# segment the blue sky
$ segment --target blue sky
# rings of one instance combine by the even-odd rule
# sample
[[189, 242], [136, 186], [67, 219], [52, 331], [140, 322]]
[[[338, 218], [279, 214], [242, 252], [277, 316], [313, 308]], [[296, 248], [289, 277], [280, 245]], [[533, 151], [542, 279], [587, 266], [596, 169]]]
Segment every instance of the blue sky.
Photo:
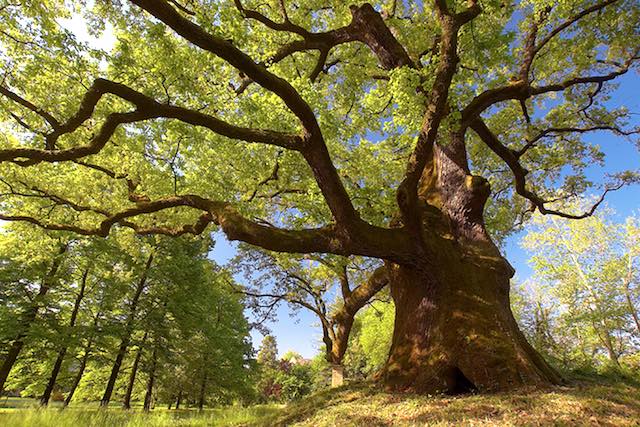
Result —
[[[295, 317], [291, 317], [287, 305], [282, 305], [277, 314], [277, 321], [268, 325], [278, 341], [278, 347], [281, 355], [290, 350], [297, 351], [305, 357], [312, 357], [318, 350], [321, 334], [317, 319], [307, 311], [301, 309]], [[630, 142], [606, 132], [601, 132], [588, 135], [588, 141], [601, 146], [606, 155], [606, 163], [604, 167], [593, 167], [588, 170], [588, 177], [595, 182], [601, 182], [604, 174], [630, 169], [635, 170], [640, 169], [640, 150]], [[624, 105], [634, 113], [631, 126], [636, 127], [640, 126], [640, 81], [638, 73], [632, 71], [620, 79], [620, 88], [612, 95], [611, 105]], [[626, 187], [607, 196], [607, 205], [615, 210], [620, 220], [638, 210], [640, 203], [640, 185]], [[59, 22], [71, 31], [81, 40], [95, 47], [110, 50], [116, 40], [109, 24], [98, 40], [94, 38], [86, 31], [86, 21], [79, 15], [75, 15], [70, 19]], [[529, 256], [518, 244], [526, 230], [509, 238], [505, 247], [505, 255], [515, 268], [517, 279], [523, 281], [533, 273], [527, 263]], [[235, 255], [235, 244], [226, 240], [222, 234], [216, 233], [216, 246], [209, 256], [220, 264], [224, 264]], [[257, 348], [263, 336], [254, 330], [252, 334], [254, 344]]]

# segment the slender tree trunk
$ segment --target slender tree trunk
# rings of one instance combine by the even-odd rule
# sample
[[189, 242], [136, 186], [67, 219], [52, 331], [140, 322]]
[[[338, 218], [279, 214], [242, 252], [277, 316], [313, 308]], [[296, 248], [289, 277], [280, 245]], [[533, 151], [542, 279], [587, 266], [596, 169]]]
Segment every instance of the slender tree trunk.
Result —
[[93, 344], [95, 335], [95, 331], [97, 330], [101, 314], [102, 313], [98, 312], [95, 317], [93, 323], [93, 333], [89, 336], [79, 368], [78, 372], [77, 372], [70, 390], [64, 402], [64, 406], [62, 407], [67, 407], [71, 401], [78, 386], [83, 376], [89, 358], [91, 354]]
[[66, 346], [59, 350], [59, 351], [53, 367], [46, 387], [40, 399], [40, 406], [47, 406], [52, 393], [54, 389], [57, 378], [63, 362], [66, 355], [67, 348]]
[[207, 373], [205, 369], [202, 380], [200, 390], [198, 402], [198, 408], [200, 412], [202, 412], [204, 407], [207, 381]]
[[66, 398], [64, 402], [63, 407], [67, 407], [71, 401], [80, 382], [83, 376], [89, 358], [91, 353], [91, 349], [93, 342], [91, 338], [86, 347], [82, 358], [80, 364], [78, 372], [77, 372], [72, 385]]
[[626, 297], [629, 308], [630, 311], [635, 323], [637, 335], [640, 336], [640, 317], [632, 301], [629, 293], [627, 289]]
[[16, 361], [18, 356], [21, 351], [24, 344], [23, 340], [27, 334], [20, 334], [17, 338], [12, 344], [6, 356], [2, 366], [0, 368], [0, 397], [4, 391], [4, 385], [7, 379], [12, 368]]
[[130, 409], [131, 397], [134, 386], [138, 368], [145, 342], [147, 337], [146, 331], [142, 340], [135, 357], [131, 370], [130, 374], [127, 389], [123, 401], [123, 409]]
[[[47, 385], [40, 399], [40, 404], [44, 406], [48, 405], [50, 398], [55, 386], [58, 375], [67, 352], [67, 345], [65, 344], [59, 351], [55, 362]], [[69, 333], [71, 333], [75, 325], [81, 302], [84, 297], [89, 269], [87, 268], [83, 274], [79, 291], [76, 297], [70, 318], [69, 325]]]
[[331, 345], [326, 347], [327, 352], [326, 357], [331, 366], [331, 387], [333, 388], [342, 386], [344, 383], [344, 368], [342, 362], [347, 348], [350, 332], [352, 328], [354, 316], [345, 316], [337, 319], [329, 335], [331, 336], [330, 341]]
[[136, 288], [134, 296], [131, 302], [123, 336], [122, 336], [120, 345], [102, 398], [100, 404], [101, 407], [107, 407], [110, 401], [117, 378], [129, 344], [134, 323], [139, 299], [144, 289], [148, 274], [153, 258], [153, 254], [150, 254], [147, 261], [141, 277]]
[[147, 383], [147, 387], [145, 396], [144, 401], [144, 411], [148, 412], [151, 408], [152, 401], [153, 395], [153, 391], [155, 380], [157, 365], [157, 357], [158, 347], [157, 342], [153, 349], [151, 364]]
[[68, 250], [68, 244], [62, 244], [52, 263], [51, 267], [44, 277], [38, 292], [31, 305], [23, 315], [23, 319], [20, 330], [13, 341], [0, 369], [0, 396], [3, 392], [5, 383], [24, 345], [28, 333], [33, 323], [37, 317], [42, 304], [42, 301], [55, 281], [55, 277], [62, 262], [64, 253]]
[[605, 347], [609, 356], [610, 361], [613, 367], [617, 369], [621, 368], [619, 361], [619, 355], [615, 350], [613, 340], [612, 342], [611, 332], [607, 325], [603, 319], [602, 324], [602, 328], [603, 330], [601, 335], [603, 344]]
[[119, 346], [109, 378], [102, 398], [100, 404], [101, 407], [107, 407], [110, 401], [117, 378], [124, 358], [126, 353], [129, 342], [129, 336], [123, 337]]
[[349, 285], [345, 264], [340, 278], [343, 301], [343, 305], [333, 312], [331, 319], [321, 318], [327, 361], [331, 364], [332, 374], [331, 387], [338, 387], [344, 384], [344, 368], [342, 364], [345, 353], [347, 349], [350, 333], [352, 329], [355, 317], [359, 310], [377, 293], [388, 284], [386, 269], [382, 267], [375, 270], [367, 280], [352, 290]]
[[179, 392], [176, 401], [175, 409], [178, 410], [180, 406], [183, 394], [182, 390], [179, 390]]
[[633, 319], [634, 319], [637, 334], [640, 336], [640, 317], [632, 299], [630, 285], [631, 287], [632, 266], [630, 257], [629, 264], [629, 270], [628, 277], [625, 281], [625, 296], [628, 307]]

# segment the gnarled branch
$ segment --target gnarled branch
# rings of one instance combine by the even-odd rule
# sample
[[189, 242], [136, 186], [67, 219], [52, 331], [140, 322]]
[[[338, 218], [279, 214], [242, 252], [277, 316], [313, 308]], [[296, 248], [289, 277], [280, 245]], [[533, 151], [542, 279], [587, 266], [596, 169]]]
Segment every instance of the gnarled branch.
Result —
[[518, 153], [504, 145], [498, 139], [481, 119], [476, 119], [471, 123], [471, 127], [486, 145], [507, 164], [513, 173], [516, 193], [527, 199], [543, 214], [549, 214], [571, 219], [582, 219], [592, 215], [603, 201], [608, 193], [620, 189], [623, 185], [622, 183], [606, 188], [603, 193], [590, 209], [581, 214], [571, 214], [557, 210], [547, 208], [545, 205], [550, 202], [543, 199], [534, 192], [528, 189], [526, 183], [526, 177], [529, 172], [520, 164]]

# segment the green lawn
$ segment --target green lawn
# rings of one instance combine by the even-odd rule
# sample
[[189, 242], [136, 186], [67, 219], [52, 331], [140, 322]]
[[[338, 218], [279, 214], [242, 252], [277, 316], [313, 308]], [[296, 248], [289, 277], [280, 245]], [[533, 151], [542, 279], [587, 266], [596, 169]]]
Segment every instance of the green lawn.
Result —
[[576, 382], [566, 387], [556, 387], [545, 390], [522, 389], [509, 393], [457, 396], [426, 396], [407, 394], [390, 394], [370, 384], [358, 384], [317, 393], [299, 402], [285, 406], [265, 405], [208, 409], [201, 413], [191, 409], [175, 411], [159, 408], [146, 415], [138, 409], [127, 412], [115, 407], [107, 410], [99, 410], [92, 404], [73, 406], [63, 411], [58, 408], [40, 409], [27, 407], [36, 401], [23, 399], [1, 399], [0, 404], [0, 426], [60, 427], [73, 426], [109, 427], [126, 426], [306, 426], [310, 427], [333, 426], [530, 426], [609, 426], [613, 427], [640, 426], [640, 388], [637, 384], [589, 380]]
[[259, 405], [248, 407], [233, 406], [224, 408], [206, 409], [202, 412], [192, 409], [168, 410], [164, 408], [158, 408], [147, 414], [136, 408], [129, 411], [120, 410], [120, 404], [106, 410], [98, 409], [98, 404], [93, 402], [72, 405], [61, 412], [61, 403], [54, 402], [46, 409], [37, 408], [37, 401], [33, 399], [11, 398], [1, 398], [0, 403], [0, 426], [17, 427], [106, 427], [167, 426], [230, 426], [247, 425], [276, 414], [280, 410], [280, 405]]

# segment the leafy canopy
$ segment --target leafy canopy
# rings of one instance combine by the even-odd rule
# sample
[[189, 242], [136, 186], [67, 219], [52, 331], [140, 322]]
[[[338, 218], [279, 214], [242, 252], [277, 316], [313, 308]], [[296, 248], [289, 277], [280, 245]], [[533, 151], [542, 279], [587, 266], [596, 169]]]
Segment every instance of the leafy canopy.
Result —
[[[463, 129], [472, 172], [487, 177], [494, 191], [487, 222], [498, 238], [507, 234], [531, 205], [546, 212], [545, 202], [582, 193], [591, 187], [584, 168], [604, 160], [603, 152], [583, 136], [595, 131], [621, 136], [633, 135], [629, 110], [610, 99], [617, 78], [638, 67], [640, 5], [635, 0], [575, 1], [522, 0], [518, 2], [441, 0], [425, 2], [373, 1], [372, 7], [340, 1], [112, 1], [33, 0], [26, 3], [0, 2], [0, 67], [2, 71], [0, 106], [0, 174], [3, 197], [0, 206], [3, 219], [29, 221], [49, 228], [104, 235], [116, 224], [145, 233], [198, 233], [213, 221], [232, 238], [287, 252], [329, 252], [399, 259], [397, 255], [367, 246], [336, 245], [333, 234], [275, 234], [273, 227], [298, 229], [353, 222], [354, 214], [376, 227], [386, 227], [398, 209], [396, 198], [402, 181], [413, 187], [412, 165], [425, 165], [424, 147], [436, 143], [446, 145], [449, 130]], [[94, 36], [111, 30], [117, 42], [108, 52], [81, 41], [60, 22], [81, 14]], [[617, 177], [606, 189], [637, 178], [628, 172]], [[447, 51], [447, 40], [454, 42], [455, 51]], [[385, 37], [372, 35], [374, 25]]]

